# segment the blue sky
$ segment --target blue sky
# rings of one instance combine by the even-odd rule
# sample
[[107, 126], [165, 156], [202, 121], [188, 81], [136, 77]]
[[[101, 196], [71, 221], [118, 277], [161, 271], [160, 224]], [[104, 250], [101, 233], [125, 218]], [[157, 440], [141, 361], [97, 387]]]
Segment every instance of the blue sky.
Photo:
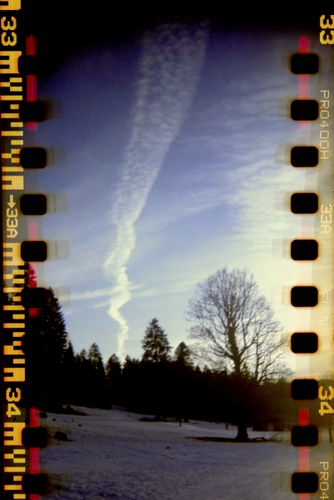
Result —
[[[290, 193], [318, 183], [317, 172], [291, 168], [286, 158], [290, 146], [312, 140], [313, 128], [300, 130], [298, 124], [288, 119], [289, 98], [298, 96], [298, 78], [289, 72], [288, 55], [299, 49], [298, 35], [234, 29], [218, 32], [205, 25], [189, 26], [173, 23], [157, 26], [140, 38], [76, 52], [53, 78], [39, 84], [39, 96], [49, 98], [54, 104], [54, 118], [39, 126], [34, 135], [34, 142], [54, 150], [55, 163], [39, 174], [39, 190], [48, 193], [65, 193], [68, 199], [67, 212], [46, 215], [40, 223], [41, 233], [46, 240], [66, 240], [70, 249], [69, 259], [49, 261], [39, 268], [40, 283], [58, 289], [69, 288], [70, 302], [62, 301], [67, 328], [76, 352], [97, 342], [106, 361], [112, 353], [142, 357], [141, 340], [150, 320], [155, 316], [165, 330], [174, 349], [182, 341], [190, 343], [186, 329], [191, 326], [183, 317], [197, 284], [222, 267], [246, 267], [253, 272], [262, 292], [273, 304], [277, 317], [288, 332], [309, 319], [288, 307], [288, 290], [301, 276], [311, 279], [313, 270], [309, 263], [302, 268], [284, 255], [285, 242], [300, 235], [301, 218], [291, 215], [287, 201]], [[304, 218], [304, 230], [311, 238], [314, 233], [315, 218]]]

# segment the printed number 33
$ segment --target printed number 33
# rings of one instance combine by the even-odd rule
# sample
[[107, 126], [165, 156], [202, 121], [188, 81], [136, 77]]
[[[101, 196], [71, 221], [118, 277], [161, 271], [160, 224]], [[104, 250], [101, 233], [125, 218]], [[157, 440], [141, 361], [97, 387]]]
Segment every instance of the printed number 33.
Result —
[[[334, 15], [330, 15], [330, 21], [327, 19], [325, 22], [326, 16], [324, 15], [323, 14], [320, 18], [320, 27], [324, 29], [320, 32], [320, 43], [323, 44], [334, 44]], [[326, 29], [330, 29], [330, 35], [325, 32]]]

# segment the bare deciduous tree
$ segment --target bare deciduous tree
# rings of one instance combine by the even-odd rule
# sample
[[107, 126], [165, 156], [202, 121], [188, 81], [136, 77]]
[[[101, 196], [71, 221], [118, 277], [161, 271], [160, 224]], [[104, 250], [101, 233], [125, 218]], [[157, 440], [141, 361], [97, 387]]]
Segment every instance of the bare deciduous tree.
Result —
[[[194, 299], [190, 301], [186, 317], [194, 323], [190, 330], [190, 337], [198, 341], [198, 351], [202, 360], [214, 367], [233, 375], [236, 380], [244, 380], [243, 387], [250, 387], [249, 382], [253, 388], [266, 381], [278, 379], [292, 374], [281, 360], [288, 347], [288, 336], [284, 332], [278, 321], [274, 320], [274, 313], [270, 304], [260, 292], [252, 274], [245, 270], [235, 269], [229, 272], [226, 268], [222, 268], [197, 287], [197, 293]], [[239, 429], [239, 433], [243, 436], [247, 435], [244, 425], [243, 430]]]
[[260, 293], [253, 276], [246, 270], [236, 270], [229, 271], [224, 267], [211, 276], [204, 282], [198, 285], [197, 296], [190, 301], [187, 318], [195, 323], [190, 329], [190, 337], [200, 341], [201, 347], [201, 355], [213, 365], [218, 366], [230, 373], [247, 375], [257, 382], [279, 378], [285, 375], [286, 369], [280, 361], [287, 347], [287, 335], [283, 333], [282, 327], [274, 318], [274, 312], [269, 302]]

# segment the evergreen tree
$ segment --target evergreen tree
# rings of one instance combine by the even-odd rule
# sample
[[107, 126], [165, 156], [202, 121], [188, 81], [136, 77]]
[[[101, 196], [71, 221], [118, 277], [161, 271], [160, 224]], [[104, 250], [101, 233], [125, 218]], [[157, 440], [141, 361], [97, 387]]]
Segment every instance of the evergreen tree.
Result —
[[90, 395], [88, 389], [90, 381], [91, 373], [90, 367], [90, 363], [88, 359], [88, 355], [86, 350], [82, 349], [79, 353], [74, 356], [76, 368], [75, 369], [75, 380], [74, 384], [75, 390], [73, 401], [76, 405], [89, 406], [90, 404]]
[[143, 397], [151, 402], [151, 411], [153, 411], [158, 419], [167, 414], [169, 395], [169, 382], [170, 354], [171, 348], [167, 336], [164, 331], [160, 326], [157, 319], [153, 318], [146, 330], [144, 338], [142, 342], [144, 353], [142, 358], [144, 383], [145, 392]]
[[192, 385], [191, 378], [193, 366], [191, 359], [191, 351], [184, 342], [181, 342], [174, 351], [174, 363], [171, 382], [172, 388], [174, 411], [176, 418], [180, 421], [180, 426], [183, 418], [186, 422], [189, 419], [191, 387]]
[[127, 354], [123, 367], [121, 381], [121, 387], [120, 400], [121, 404], [125, 406], [132, 411], [140, 412], [145, 410], [145, 394], [143, 394], [143, 389], [144, 385], [142, 371], [143, 373], [143, 363], [140, 363], [138, 359], [132, 358]]
[[121, 368], [121, 364], [119, 359], [116, 354], [113, 354], [108, 360], [105, 368], [106, 376], [110, 397], [111, 403], [119, 402], [120, 391], [121, 377], [122, 372]]
[[[66, 389], [68, 383], [64, 371], [64, 358], [69, 345], [65, 322], [59, 301], [52, 288], [45, 290], [45, 302], [39, 306], [26, 308], [26, 335], [24, 336], [23, 343], [27, 358], [27, 376], [30, 381], [30, 404], [45, 405], [45, 398], [49, 405], [60, 404], [67, 398]], [[24, 273], [24, 285], [25, 289], [33, 289], [38, 287], [37, 276], [34, 268], [31, 264], [27, 263], [22, 266]], [[42, 392], [47, 392], [45, 397]], [[41, 394], [39, 398], [38, 394], [39, 390]]]
[[25, 265], [25, 285], [31, 288], [34, 288], [38, 286], [37, 281], [37, 276], [35, 268], [31, 265], [31, 264], [27, 263]]
[[75, 395], [76, 385], [75, 387], [76, 368], [76, 364], [73, 347], [71, 342], [69, 340], [64, 356], [62, 374], [63, 372], [63, 382], [62, 384], [64, 389], [63, 394], [63, 399], [68, 403], [72, 403], [74, 399]]
[[86, 350], [84, 349], [82, 349], [79, 354], [75, 354], [77, 355], [75, 356], [78, 362], [85, 363], [83, 362], [88, 361], [88, 355]]
[[107, 382], [106, 376], [104, 368], [102, 356], [99, 349], [98, 345], [95, 343], [93, 343], [90, 348], [88, 352], [88, 356], [89, 368], [90, 376], [88, 382], [88, 392], [90, 395], [90, 405], [94, 407], [107, 408], [110, 403], [108, 399]]
[[183, 342], [181, 342], [175, 350], [174, 357], [175, 361], [179, 364], [185, 366], [193, 366], [193, 364], [191, 358], [191, 352], [187, 345]]
[[45, 314], [44, 318], [46, 331], [48, 340], [49, 355], [59, 366], [63, 362], [65, 353], [68, 347], [68, 336], [65, 322], [59, 301], [52, 288], [49, 288], [47, 296], [47, 304], [45, 310]]
[[64, 366], [65, 354], [69, 346], [68, 336], [64, 319], [59, 302], [52, 288], [49, 288], [47, 295], [47, 300], [46, 307], [41, 311], [42, 325], [46, 336], [47, 354], [47, 368], [49, 396], [48, 398], [51, 403], [60, 403], [64, 402], [64, 382]]
[[169, 352], [170, 354], [171, 348], [167, 336], [164, 331], [159, 325], [158, 321], [155, 317], [150, 323], [146, 330], [144, 338], [142, 342], [144, 353], [142, 359], [144, 362], [149, 361], [149, 362], [158, 363], [164, 361], [169, 361], [170, 359]]
[[121, 372], [121, 363], [117, 355], [116, 354], [112, 354], [107, 361], [105, 369], [108, 382], [112, 383], [112, 381], [116, 378], [120, 376]]
[[90, 347], [90, 348], [88, 352], [88, 359], [93, 367], [96, 371], [100, 371], [104, 373], [103, 360], [98, 345], [94, 342]]

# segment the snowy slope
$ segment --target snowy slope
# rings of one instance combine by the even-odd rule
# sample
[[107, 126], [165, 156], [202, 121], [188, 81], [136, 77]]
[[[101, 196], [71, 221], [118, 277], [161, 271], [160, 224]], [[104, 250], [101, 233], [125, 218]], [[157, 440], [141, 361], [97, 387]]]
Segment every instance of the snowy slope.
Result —
[[[224, 499], [234, 500], [282, 499], [297, 498], [290, 492], [289, 479], [291, 472], [298, 470], [299, 452], [289, 444], [288, 434], [281, 435], [282, 442], [247, 443], [207, 442], [188, 438], [205, 437], [235, 437], [236, 429], [226, 430], [224, 425], [201, 422], [192, 422], [181, 426], [171, 422], [140, 422], [141, 416], [121, 411], [77, 408], [85, 412], [87, 416], [48, 414], [47, 420], [41, 420], [41, 424], [46, 424], [52, 438], [48, 447], [41, 452], [41, 472], [47, 472], [50, 480], [50, 491], [46, 499], [93, 499], [107, 498], [140, 500], [144, 499], [199, 500]], [[55, 431], [67, 432], [69, 442], [54, 439]], [[328, 454], [329, 445], [324, 435], [324, 441], [316, 449], [317, 456], [325, 446]], [[250, 432], [250, 437], [262, 436], [266, 433]], [[267, 438], [273, 433], [267, 433]]]

